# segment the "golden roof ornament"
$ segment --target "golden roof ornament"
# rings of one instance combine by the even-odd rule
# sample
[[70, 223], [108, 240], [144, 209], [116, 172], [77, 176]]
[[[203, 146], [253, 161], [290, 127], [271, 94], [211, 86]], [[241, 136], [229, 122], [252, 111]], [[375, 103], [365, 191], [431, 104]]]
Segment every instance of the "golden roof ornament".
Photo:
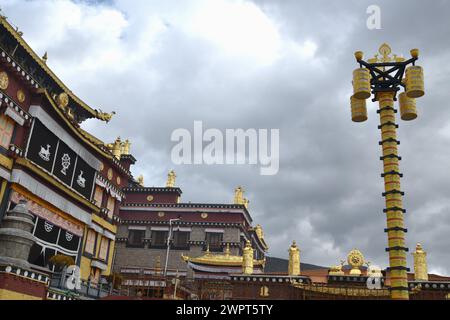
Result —
[[244, 197], [244, 189], [240, 186], [238, 186], [235, 190], [234, 200], [234, 204], [243, 205], [246, 207], [244, 208], [248, 208], [249, 202], [249, 200], [245, 198]]
[[360, 251], [356, 249], [352, 249], [354, 250], [351, 250], [347, 257], [347, 260], [348, 264], [353, 268], [350, 270], [350, 275], [361, 275], [361, 269], [360, 269], [364, 264], [365, 262], [364, 257]]
[[108, 145], [110, 148], [113, 155], [118, 159], [120, 159], [121, 155], [122, 145], [121, 139], [119, 136], [112, 144]]
[[228, 243], [227, 242], [225, 250], [225, 254], [226, 256], [230, 256], [231, 253], [230, 248], [230, 244]]
[[121, 155], [128, 155], [130, 154], [130, 150], [131, 144], [129, 140], [128, 139], [126, 140], [125, 141], [121, 143]]
[[291, 276], [295, 276], [300, 275], [300, 251], [297, 245], [295, 239], [289, 249], [289, 255], [288, 274]]
[[416, 246], [415, 252], [412, 253], [414, 260], [414, 276], [415, 280], [420, 281], [428, 281], [428, 271], [426, 257], [427, 254], [423, 249], [422, 245], [418, 242]]
[[175, 188], [176, 174], [174, 170], [170, 170], [168, 174], [166, 185], [167, 188]]
[[[243, 256], [235, 255], [231, 254], [230, 246], [228, 243], [223, 254], [215, 254], [211, 253], [208, 244], [204, 255], [197, 257], [191, 257], [183, 255], [181, 257], [183, 261], [188, 262], [196, 263], [204, 265], [227, 266], [242, 267], [244, 258]], [[254, 265], [259, 266], [264, 266], [265, 260], [259, 260], [253, 259], [253, 252], [251, 257]], [[250, 254], [248, 256], [246, 262], [250, 258]], [[249, 249], [253, 251], [250, 245]], [[244, 252], [248, 252], [248, 250]]]
[[255, 232], [259, 239], [264, 239], [264, 233], [262, 228], [260, 224], [258, 224], [255, 228]]
[[9, 78], [7, 73], [3, 71], [1, 72], [0, 73], [0, 89], [5, 90], [8, 88], [9, 84]]
[[42, 58], [42, 61], [46, 64], [48, 59], [48, 55], [47, 51], [46, 51]]
[[68, 106], [69, 102], [69, 98], [67, 94], [68, 93], [63, 92], [58, 95], [56, 100], [57, 100], [58, 107], [64, 109]]
[[254, 251], [249, 240], [247, 240], [246, 243], [244, 250], [243, 248], [242, 267], [242, 273], [245, 274], [249, 275], [253, 274], [254, 263], [253, 258], [253, 253]]
[[95, 110], [96, 117], [101, 120], [106, 122], [109, 123], [109, 122], [116, 113], [117, 112], [113, 111], [110, 113], [106, 113], [101, 110]]
[[137, 181], [140, 186], [144, 187], [144, 177], [142, 174], [138, 176]]

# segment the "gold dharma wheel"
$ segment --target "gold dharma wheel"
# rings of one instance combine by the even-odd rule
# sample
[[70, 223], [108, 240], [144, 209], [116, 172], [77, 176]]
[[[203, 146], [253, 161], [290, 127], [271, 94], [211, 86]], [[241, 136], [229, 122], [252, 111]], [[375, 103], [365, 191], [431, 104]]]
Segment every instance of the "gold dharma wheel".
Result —
[[359, 268], [364, 265], [364, 257], [362, 253], [358, 250], [354, 249], [348, 254], [347, 259], [348, 264], [353, 268]]

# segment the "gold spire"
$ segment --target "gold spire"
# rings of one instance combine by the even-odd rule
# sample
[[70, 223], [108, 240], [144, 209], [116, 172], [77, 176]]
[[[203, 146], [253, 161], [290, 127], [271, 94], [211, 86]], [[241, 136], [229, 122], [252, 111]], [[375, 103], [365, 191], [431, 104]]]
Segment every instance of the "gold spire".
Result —
[[122, 138], [118, 137], [113, 144], [112, 148], [112, 152], [114, 156], [118, 159], [120, 159], [121, 155], [121, 139]]
[[168, 174], [167, 182], [166, 183], [166, 187], [169, 188], [174, 188], [175, 186], [176, 175], [174, 170], [171, 170]]
[[412, 253], [412, 254], [414, 258], [414, 270], [415, 280], [424, 281], [428, 281], [428, 277], [427, 264], [426, 257], [427, 253], [423, 250], [421, 243], [417, 243], [415, 252]]
[[296, 244], [295, 239], [289, 249], [289, 259], [288, 274], [291, 276], [296, 276], [300, 275], [300, 251]]
[[248, 209], [249, 201], [249, 200], [245, 198], [244, 197], [244, 189], [240, 186], [235, 189], [234, 202], [234, 204], [244, 205], [246, 209], [247, 207]]
[[128, 139], [126, 140], [125, 141], [121, 143], [121, 154], [124, 155], [129, 155], [130, 153], [130, 148], [131, 144], [129, 140]]
[[243, 250], [242, 269], [242, 273], [250, 275], [253, 274], [253, 269], [254, 265], [253, 260], [253, 253], [254, 251], [249, 240], [248, 241], [247, 239], [245, 248]]
[[230, 251], [230, 245], [228, 242], [226, 245], [225, 254], [226, 256], [230, 256], [231, 252]]
[[137, 181], [140, 186], [144, 187], [144, 177], [142, 174], [138, 176]]

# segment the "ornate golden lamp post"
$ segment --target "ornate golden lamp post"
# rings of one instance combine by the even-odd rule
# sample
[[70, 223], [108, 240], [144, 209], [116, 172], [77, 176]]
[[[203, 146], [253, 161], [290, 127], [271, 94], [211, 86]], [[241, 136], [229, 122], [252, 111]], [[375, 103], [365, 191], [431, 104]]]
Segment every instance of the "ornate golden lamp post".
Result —
[[365, 62], [361, 51], [355, 52], [355, 57], [360, 67], [353, 72], [353, 85], [354, 93], [351, 99], [352, 120], [356, 122], [362, 122], [367, 120], [366, 100], [373, 94], [373, 101], [379, 101], [379, 108], [381, 137], [382, 155], [384, 170], [383, 175], [385, 186], [385, 192], [381, 195], [385, 196], [387, 222], [388, 246], [386, 250], [389, 254], [391, 293], [392, 299], [409, 299], [407, 276], [408, 270], [406, 256], [408, 249], [405, 244], [405, 234], [407, 230], [404, 225], [403, 213], [407, 212], [403, 208], [402, 198], [404, 194], [401, 190], [400, 183], [401, 174], [399, 168], [399, 162], [401, 158], [398, 154], [397, 128], [394, 103], [397, 99], [397, 94], [403, 86], [404, 92], [398, 94], [401, 119], [407, 121], [415, 119], [417, 115], [415, 99], [424, 95], [424, 79], [422, 67], [414, 65], [420, 52], [417, 48], [410, 51], [412, 57], [408, 60], [391, 54], [391, 48], [386, 43], [379, 48], [379, 54]]

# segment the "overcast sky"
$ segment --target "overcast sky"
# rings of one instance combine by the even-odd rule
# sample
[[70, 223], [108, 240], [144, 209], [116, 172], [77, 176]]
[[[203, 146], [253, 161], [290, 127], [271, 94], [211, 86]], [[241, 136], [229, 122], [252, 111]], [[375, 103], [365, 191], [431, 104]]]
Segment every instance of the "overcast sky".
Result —
[[[351, 123], [349, 102], [352, 72], [356, 67], [353, 52], [363, 50], [368, 58], [373, 56], [384, 41], [390, 43], [394, 53], [409, 55], [409, 50], [418, 47], [421, 51], [419, 64], [424, 67], [426, 79], [426, 95], [418, 101], [419, 118], [411, 122], [398, 121], [400, 125], [402, 186], [405, 196], [407, 243], [412, 253], [417, 242], [421, 242], [427, 251], [430, 272], [450, 275], [450, 90], [450, 19], [450, 1], [288, 1], [226, 1], [222, 0], [186, 1], [124, 1], [36, 1], [0, 0], [0, 7], [11, 22], [24, 32], [24, 39], [41, 55], [48, 51], [48, 64], [69, 88], [92, 107], [118, 113], [108, 125], [96, 120], [89, 120], [82, 126], [109, 143], [119, 136], [132, 140], [132, 153], [138, 160], [133, 170], [134, 175], [144, 174], [147, 187], [164, 185], [168, 170], [175, 169], [185, 202], [231, 203], [235, 186], [244, 185], [254, 221], [263, 225], [272, 256], [286, 257], [291, 240], [296, 239], [301, 249], [301, 261], [328, 266], [338, 264], [352, 248], [359, 248], [370, 262], [383, 267], [388, 266], [387, 243], [381, 173], [378, 121], [375, 104], [369, 103], [369, 120], [361, 124]], [[194, 120], [202, 120], [205, 128], [280, 129], [280, 170], [276, 176], [260, 176], [259, 166], [173, 165], [170, 156], [174, 143], [170, 141], [171, 132], [179, 127], [192, 130]], [[373, 4], [381, 7], [381, 30], [369, 30], [366, 25], [368, 6]], [[409, 267], [413, 269], [412, 258], [409, 253]]]

